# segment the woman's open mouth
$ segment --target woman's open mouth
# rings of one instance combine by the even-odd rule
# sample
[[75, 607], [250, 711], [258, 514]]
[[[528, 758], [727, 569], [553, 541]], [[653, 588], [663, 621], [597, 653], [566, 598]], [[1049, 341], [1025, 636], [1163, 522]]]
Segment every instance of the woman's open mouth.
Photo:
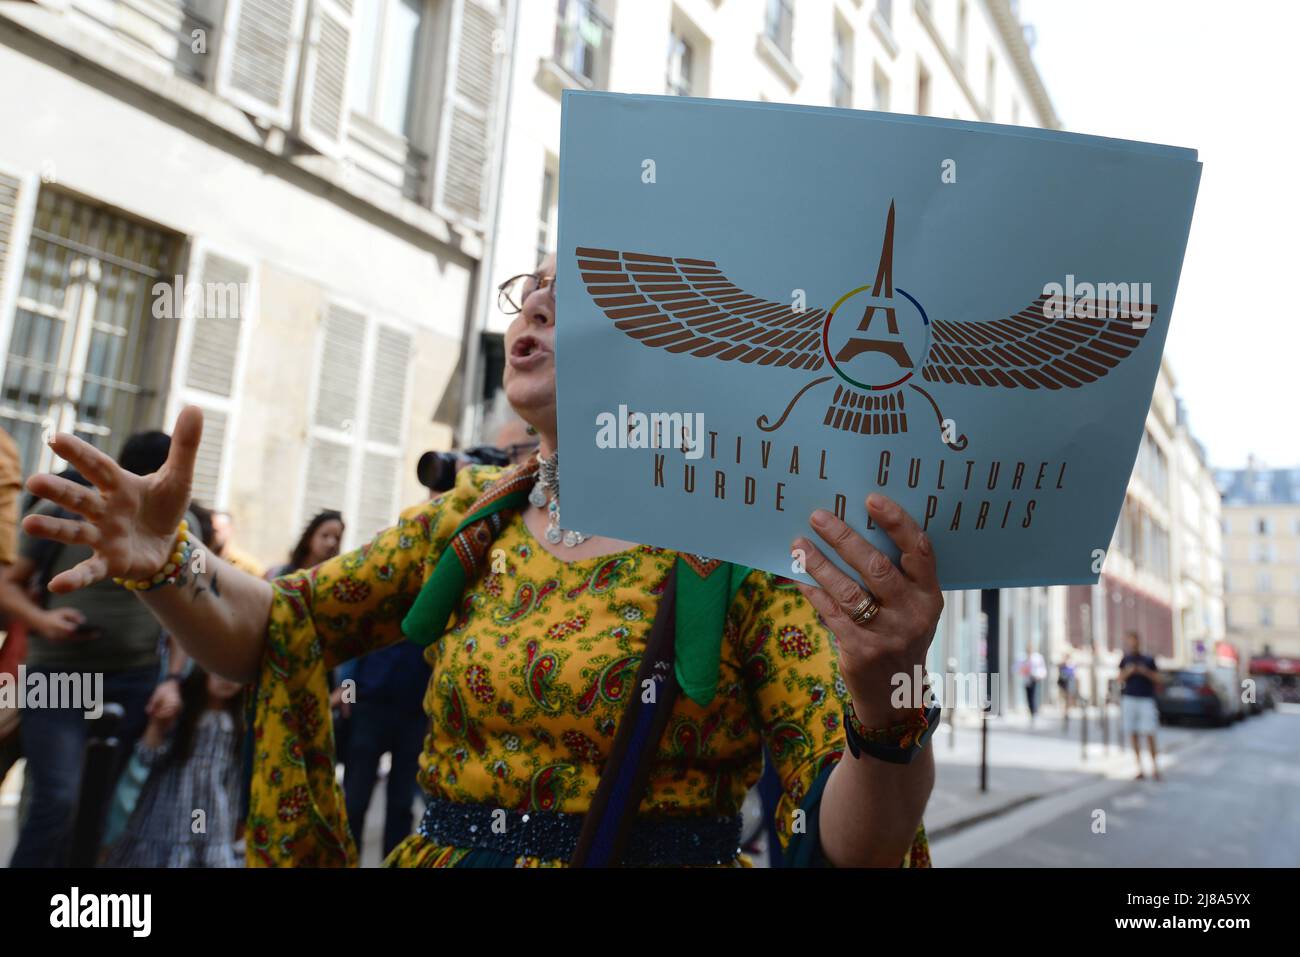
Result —
[[547, 360], [550, 355], [549, 350], [535, 337], [526, 335], [521, 337], [513, 343], [508, 359], [509, 364], [513, 369], [524, 371], [535, 368]]

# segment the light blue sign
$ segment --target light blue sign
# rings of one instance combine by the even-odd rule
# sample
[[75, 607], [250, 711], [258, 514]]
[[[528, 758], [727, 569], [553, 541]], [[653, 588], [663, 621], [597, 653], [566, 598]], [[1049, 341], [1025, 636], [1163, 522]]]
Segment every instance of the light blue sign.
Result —
[[1096, 582], [1135, 460], [1171, 316], [1200, 174], [1195, 151], [1022, 128], [842, 110], [570, 91], [564, 96], [558, 262], [558, 389], [565, 527], [725, 559], [808, 581], [790, 554], [816, 507], [834, 510], [895, 558], [889, 538], [868, 523], [864, 499], [877, 489], [901, 503], [933, 537], [944, 588]]

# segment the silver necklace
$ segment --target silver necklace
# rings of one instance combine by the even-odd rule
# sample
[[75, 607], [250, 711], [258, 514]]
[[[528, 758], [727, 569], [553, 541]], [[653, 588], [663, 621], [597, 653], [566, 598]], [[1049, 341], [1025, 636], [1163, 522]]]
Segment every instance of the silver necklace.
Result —
[[553, 545], [561, 543], [567, 547], [572, 548], [586, 541], [588, 536], [574, 530], [563, 530], [560, 524], [558, 450], [547, 458], [538, 453], [539, 472], [537, 481], [529, 495], [529, 502], [536, 507], [547, 509], [547, 528], [545, 534], [546, 541]]

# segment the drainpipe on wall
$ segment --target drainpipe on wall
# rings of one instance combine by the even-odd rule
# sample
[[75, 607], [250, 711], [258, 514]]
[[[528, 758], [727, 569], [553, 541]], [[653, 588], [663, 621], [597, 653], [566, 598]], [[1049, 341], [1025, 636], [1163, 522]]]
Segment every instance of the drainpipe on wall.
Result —
[[456, 439], [461, 448], [469, 446], [480, 422], [477, 414], [482, 375], [481, 336], [486, 328], [493, 301], [491, 283], [495, 268], [501, 212], [501, 204], [513, 92], [518, 32], [518, 0], [507, 0], [507, 24], [505, 32], [509, 43], [504, 53], [507, 63], [504, 73], [503, 93], [498, 97], [498, 113], [492, 177], [489, 195], [489, 230], [483, 258], [480, 262], [476, 282], [474, 316], [467, 325], [461, 392], [460, 419]]

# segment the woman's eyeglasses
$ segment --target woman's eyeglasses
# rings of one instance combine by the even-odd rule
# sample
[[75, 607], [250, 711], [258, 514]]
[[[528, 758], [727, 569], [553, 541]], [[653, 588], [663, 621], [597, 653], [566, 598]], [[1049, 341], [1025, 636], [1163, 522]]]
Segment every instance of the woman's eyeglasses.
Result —
[[498, 288], [498, 306], [504, 315], [514, 315], [520, 313], [527, 298], [538, 289], [548, 289], [550, 297], [554, 300], [556, 283], [555, 276], [544, 276], [534, 273], [516, 275], [502, 283]]

